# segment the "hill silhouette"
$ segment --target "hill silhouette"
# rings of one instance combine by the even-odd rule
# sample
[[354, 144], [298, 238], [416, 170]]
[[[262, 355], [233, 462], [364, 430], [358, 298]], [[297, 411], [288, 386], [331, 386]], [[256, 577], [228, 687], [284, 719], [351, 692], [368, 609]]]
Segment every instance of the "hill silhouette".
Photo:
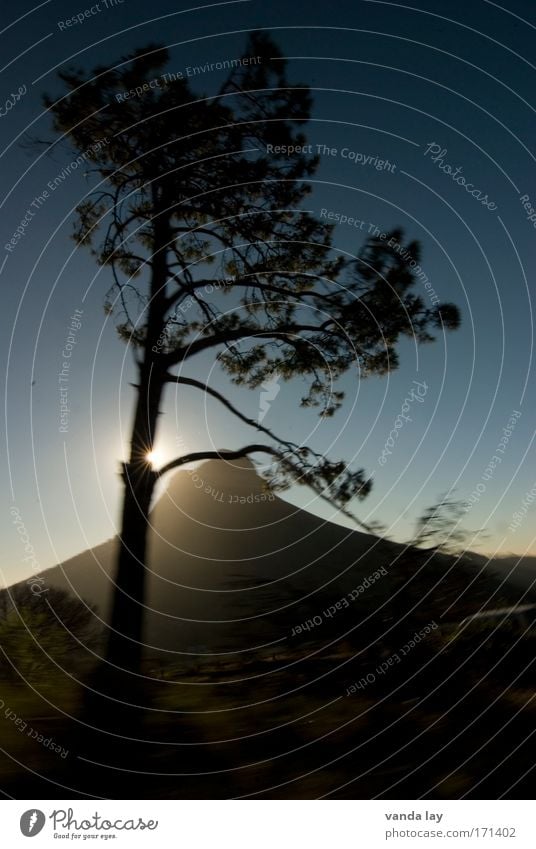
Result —
[[[266, 489], [265, 483], [249, 460], [230, 461], [210, 460], [192, 471], [178, 471], [152, 509], [148, 564], [148, 586], [145, 637], [147, 651], [220, 652], [261, 647], [286, 638], [290, 629], [359, 585], [364, 579], [398, 554], [402, 547], [371, 535], [352, 531], [294, 507]], [[67, 590], [96, 605], [104, 621], [108, 621], [118, 541], [114, 538], [41, 573], [46, 586]]]
[[[303, 630], [300, 643], [316, 638], [324, 640], [343, 635], [373, 611], [379, 627], [403, 615], [403, 605], [410, 609], [417, 598], [423, 618], [449, 609], [450, 620], [458, 621], [484, 607], [518, 602], [519, 587], [509, 582], [500, 586], [502, 579], [476, 554], [461, 560], [417, 550], [326, 521], [292, 505], [270, 492], [252, 462], [245, 458], [237, 461], [211, 460], [192, 470], [181, 470], [174, 475], [152, 510], [148, 560], [144, 639], [146, 655], [180, 659], [199, 655], [271, 652], [297, 648], [292, 630], [312, 617], [321, 616], [323, 628]], [[118, 542], [116, 537], [42, 573], [43, 586], [67, 591], [95, 606], [104, 623], [109, 621]], [[365, 592], [356, 595], [349, 609], [337, 609], [336, 622], [328, 622], [323, 612], [373, 577]], [[395, 595], [405, 581], [407, 588]]]

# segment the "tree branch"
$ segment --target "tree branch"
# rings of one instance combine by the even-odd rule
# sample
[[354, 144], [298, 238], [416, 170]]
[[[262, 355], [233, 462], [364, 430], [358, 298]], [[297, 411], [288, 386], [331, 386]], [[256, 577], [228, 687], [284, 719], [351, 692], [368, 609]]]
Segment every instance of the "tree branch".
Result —
[[200, 389], [205, 393], [213, 397], [221, 403], [232, 413], [247, 425], [254, 427], [290, 450], [297, 450], [299, 446], [278, 436], [268, 428], [262, 425], [257, 421], [248, 417], [242, 413], [218, 391], [207, 385], [194, 379], [172, 375], [168, 373], [165, 378], [166, 382], [172, 382], [183, 385], [191, 386]]
[[189, 463], [205, 460], [215, 459], [224, 460], [232, 460], [254, 453], [262, 452], [270, 454], [275, 457], [279, 457], [280, 453], [272, 447], [260, 444], [252, 444], [236, 450], [221, 452], [212, 450], [208, 451], [192, 452], [181, 457], [176, 458], [168, 463], [156, 472], [157, 477], [161, 477], [174, 468], [179, 468]]
[[[328, 305], [332, 304], [334, 298], [340, 297], [340, 292], [324, 293], [318, 291], [312, 288], [308, 290], [294, 290], [258, 279], [260, 273], [253, 272], [250, 276], [255, 279], [247, 280], [233, 278], [231, 283], [227, 283], [222, 287], [220, 278], [199, 279], [192, 284], [191, 289], [199, 289], [211, 286], [215, 289], [221, 289], [238, 287], [256, 289], [272, 292], [287, 297], [294, 297], [299, 303], [303, 297], [316, 298], [320, 300], [326, 301]], [[173, 306], [181, 293], [177, 292], [168, 297], [168, 307]], [[177, 274], [169, 275], [178, 285], [182, 284]]]
[[170, 365], [174, 365], [187, 359], [203, 351], [218, 345], [249, 338], [278, 339], [287, 343], [291, 342], [291, 337], [300, 337], [302, 332], [321, 333], [327, 333], [332, 336], [341, 338], [341, 334], [329, 331], [322, 325], [315, 325], [298, 324], [290, 327], [279, 327], [273, 330], [267, 329], [259, 330], [258, 326], [234, 328], [203, 337], [178, 350], [161, 355]]

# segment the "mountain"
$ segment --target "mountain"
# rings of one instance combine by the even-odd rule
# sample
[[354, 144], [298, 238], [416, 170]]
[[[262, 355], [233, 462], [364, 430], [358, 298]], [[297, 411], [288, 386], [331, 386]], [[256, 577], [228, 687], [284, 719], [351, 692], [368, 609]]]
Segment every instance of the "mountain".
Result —
[[[152, 510], [148, 562], [145, 641], [151, 654], [159, 651], [206, 652], [248, 650], [285, 641], [294, 627], [344, 596], [380, 567], [389, 563], [401, 547], [367, 534], [351, 531], [294, 507], [267, 490], [249, 459], [230, 462], [219, 460], [209, 461], [192, 471], [177, 471]], [[118, 541], [114, 538], [42, 573], [46, 586], [67, 590], [96, 605], [102, 618], [108, 622]], [[368, 602], [378, 590], [373, 587], [367, 590]]]
[[[380, 630], [412, 609], [420, 619], [458, 622], [482, 609], [516, 604], [525, 586], [510, 580], [502, 584], [500, 564], [472, 554], [460, 559], [413, 549], [336, 525], [295, 507], [265, 489], [265, 484], [248, 458], [236, 461], [211, 460], [192, 471], [178, 471], [152, 509], [148, 554], [147, 589], [144, 638], [147, 655], [178, 656], [257, 652], [274, 654], [318, 638], [328, 643], [372, 616]], [[45, 586], [69, 591], [96, 606], [105, 623], [109, 619], [118, 542], [114, 538], [41, 574]], [[299, 641], [294, 629], [317, 617], [316, 623], [301, 630]], [[335, 615], [327, 616], [322, 612], [336, 605]]]
[[[531, 600], [536, 592], [536, 557], [523, 555], [506, 554], [495, 557], [491, 561], [494, 569], [501, 578], [501, 580], [507, 581], [509, 585], [529, 594]], [[480, 554], [470, 553], [471, 561], [475, 567], [484, 568], [490, 561], [488, 558]]]

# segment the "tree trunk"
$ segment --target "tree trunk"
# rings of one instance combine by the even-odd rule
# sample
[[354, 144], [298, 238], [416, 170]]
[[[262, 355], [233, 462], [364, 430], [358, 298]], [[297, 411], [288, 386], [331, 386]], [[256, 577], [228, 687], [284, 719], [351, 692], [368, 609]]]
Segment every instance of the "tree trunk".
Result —
[[129, 672], [139, 672], [142, 652], [142, 634], [146, 579], [146, 554], [150, 507], [157, 476], [146, 456], [154, 444], [156, 425], [164, 383], [162, 374], [143, 366], [140, 370], [140, 381], [131, 444], [130, 462], [123, 465], [124, 490], [119, 551], [112, 610], [111, 627], [108, 644], [107, 661]]
[[145, 596], [147, 539], [151, 501], [157, 477], [147, 457], [154, 444], [159, 408], [165, 384], [166, 367], [161, 365], [158, 354], [154, 355], [153, 350], [165, 325], [167, 266], [167, 252], [171, 237], [169, 212], [161, 212], [170, 206], [160, 198], [162, 191], [155, 182], [152, 187], [154, 216], [153, 222], [154, 236], [150, 297], [147, 319], [144, 359], [139, 368], [138, 395], [132, 433], [130, 459], [123, 467], [124, 492], [118, 565], [115, 584], [107, 661], [130, 672], [139, 672], [142, 653], [142, 630]]

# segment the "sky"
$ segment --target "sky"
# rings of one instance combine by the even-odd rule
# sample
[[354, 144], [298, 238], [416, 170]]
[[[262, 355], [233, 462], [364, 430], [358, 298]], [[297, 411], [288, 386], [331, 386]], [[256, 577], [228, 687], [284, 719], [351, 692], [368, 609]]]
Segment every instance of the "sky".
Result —
[[[3, 63], [0, 79], [0, 164], [2, 179], [0, 252], [2, 381], [4, 413], [0, 517], [3, 544], [0, 584], [11, 584], [115, 535], [120, 511], [119, 462], [125, 458], [134, 399], [132, 359], [102, 310], [109, 279], [71, 239], [74, 206], [88, 188], [82, 170], [73, 171], [46, 197], [43, 193], [75, 156], [28, 147], [28, 137], [51, 138], [50, 119], [42, 104], [42, 93], [61, 93], [56, 71], [71, 64], [87, 70], [153, 42], [167, 45], [171, 53], [170, 72], [241, 56], [247, 33], [256, 28], [270, 32], [289, 61], [288, 78], [311, 86], [315, 100], [307, 141], [323, 151], [305, 207], [321, 218], [329, 213], [359, 220], [359, 226], [339, 223], [334, 236], [335, 249], [355, 255], [367, 235], [399, 226], [422, 244], [422, 295], [459, 304], [463, 320], [461, 328], [417, 349], [410, 339], [400, 346], [400, 368], [387, 376], [358, 381], [354, 372], [341, 382], [347, 394], [345, 407], [328, 421], [298, 407], [299, 385], [278, 384], [262, 422], [293, 439], [367, 470], [374, 482], [372, 494], [354, 508], [362, 521], [381, 520], [392, 539], [409, 540], [420, 512], [445, 492], [467, 504], [463, 527], [478, 532], [470, 546], [485, 553], [535, 554], [533, 487], [536, 494], [533, 310], [536, 201], [533, 94], [536, 78], [533, 51], [536, 21], [532, 2], [512, 0], [504, 7], [488, 0], [388, 2], [345, 0], [336, 4], [249, 0], [198, 5], [157, 0], [149, 5], [133, 0], [68, 3], [51, 0], [35, 5], [24, 2], [4, 11], [0, 29]], [[235, 448], [251, 440], [251, 432], [197, 394], [168, 392], [157, 445], [165, 461], [176, 455], [177, 446]], [[190, 363], [188, 374], [226, 391], [230, 386], [208, 355]], [[283, 496], [323, 517], [348, 523], [301, 487]], [[255, 419], [260, 412], [261, 391], [231, 389], [233, 401]], [[61, 432], [59, 383], [68, 344], [68, 421]], [[196, 90], [211, 95], [222, 82], [221, 72], [207, 70], [191, 81]], [[403, 407], [407, 416], [394, 439], [390, 436]], [[375, 156], [390, 164], [380, 169], [372, 164]], [[7, 248], [19, 226], [24, 234]], [[456, 179], [463, 175], [473, 194]]]

